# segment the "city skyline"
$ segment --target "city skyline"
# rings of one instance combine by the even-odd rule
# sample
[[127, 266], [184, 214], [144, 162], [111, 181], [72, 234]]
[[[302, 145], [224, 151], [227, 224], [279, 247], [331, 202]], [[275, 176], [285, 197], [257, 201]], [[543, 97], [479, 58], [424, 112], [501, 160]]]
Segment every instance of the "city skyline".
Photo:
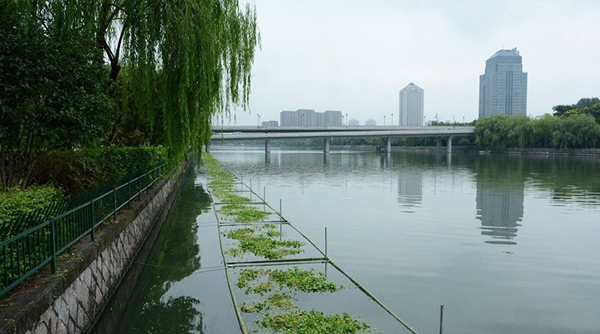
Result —
[[600, 45], [591, 42], [599, 37], [596, 19], [600, 14], [600, 2], [594, 1], [412, 1], [273, 1], [255, 0], [257, 18], [261, 36], [261, 49], [257, 51], [252, 73], [252, 91], [249, 102], [250, 112], [234, 108], [231, 119], [223, 119], [224, 124], [256, 125], [257, 113], [264, 120], [277, 120], [280, 111], [307, 108], [318, 110], [339, 110], [362, 122], [370, 117], [381, 125], [386, 115], [388, 125], [392, 113], [398, 114], [398, 91], [409, 82], [415, 82], [428, 91], [424, 113], [427, 121], [434, 120], [437, 113], [439, 121], [471, 121], [478, 118], [479, 90], [479, 77], [484, 71], [484, 60], [498, 50], [517, 46], [524, 57], [523, 66], [528, 74], [527, 114], [536, 117], [551, 112], [554, 105], [576, 103], [580, 98], [600, 96], [600, 68], [595, 64], [600, 56]]

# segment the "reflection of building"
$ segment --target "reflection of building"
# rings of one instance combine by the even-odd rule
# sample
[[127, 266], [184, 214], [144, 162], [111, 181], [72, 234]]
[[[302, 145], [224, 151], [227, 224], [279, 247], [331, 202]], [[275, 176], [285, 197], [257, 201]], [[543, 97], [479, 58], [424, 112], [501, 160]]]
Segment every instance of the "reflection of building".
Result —
[[480, 76], [479, 103], [479, 116], [487, 116], [495, 114], [501, 114], [509, 116], [519, 114], [526, 115], [527, 85], [527, 73], [522, 71], [522, 58], [516, 48], [509, 50], [500, 50], [490, 57], [486, 62], [485, 73]]
[[342, 126], [342, 115], [341, 111], [328, 110], [324, 112], [316, 112], [311, 109], [299, 109], [295, 111], [282, 111], [280, 114], [280, 122], [281, 126]]
[[424, 90], [412, 82], [399, 92], [399, 126], [423, 126], [424, 110]]
[[491, 243], [515, 244], [511, 240], [516, 236], [518, 224], [522, 219], [524, 210], [524, 188], [522, 182], [520, 186], [515, 184], [491, 184], [487, 185], [483, 182], [478, 182], [476, 202], [477, 212], [477, 217], [481, 222], [482, 235], [486, 235], [499, 240], [493, 241], [485, 241]]
[[423, 173], [418, 171], [400, 171], [398, 178], [398, 199], [399, 203], [403, 204], [407, 207], [420, 207], [422, 202], [423, 192], [422, 194], [423, 182]]

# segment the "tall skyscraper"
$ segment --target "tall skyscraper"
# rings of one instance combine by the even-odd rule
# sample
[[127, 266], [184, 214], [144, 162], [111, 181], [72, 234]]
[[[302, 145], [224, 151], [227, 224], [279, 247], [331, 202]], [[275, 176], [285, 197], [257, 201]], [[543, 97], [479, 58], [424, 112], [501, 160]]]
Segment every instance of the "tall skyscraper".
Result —
[[412, 82], [399, 92], [399, 126], [422, 126], [424, 119], [424, 90]]
[[527, 84], [527, 73], [522, 71], [522, 58], [516, 48], [509, 50], [502, 49], [498, 51], [486, 61], [485, 73], [480, 76], [479, 105], [479, 116], [486, 116], [494, 114], [502, 114], [507, 116], [521, 114], [526, 116]]

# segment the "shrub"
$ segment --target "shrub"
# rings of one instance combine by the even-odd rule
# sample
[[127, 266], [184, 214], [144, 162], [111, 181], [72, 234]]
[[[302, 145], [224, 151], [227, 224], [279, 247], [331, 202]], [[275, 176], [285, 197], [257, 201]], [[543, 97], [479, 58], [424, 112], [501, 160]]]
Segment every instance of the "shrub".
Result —
[[112, 147], [92, 148], [70, 151], [54, 151], [49, 153], [38, 162], [34, 170], [34, 180], [40, 184], [52, 184], [64, 190], [67, 195], [75, 195], [109, 182], [116, 182], [130, 174], [148, 169], [160, 162], [167, 160], [167, 150], [163, 147]]
[[22, 190], [18, 187], [9, 189], [8, 191], [0, 192], [0, 228], [7, 222], [17, 217], [43, 208], [54, 202], [63, 198], [63, 194], [61, 190], [50, 185], [44, 185], [42, 186], [33, 186], [25, 190]]

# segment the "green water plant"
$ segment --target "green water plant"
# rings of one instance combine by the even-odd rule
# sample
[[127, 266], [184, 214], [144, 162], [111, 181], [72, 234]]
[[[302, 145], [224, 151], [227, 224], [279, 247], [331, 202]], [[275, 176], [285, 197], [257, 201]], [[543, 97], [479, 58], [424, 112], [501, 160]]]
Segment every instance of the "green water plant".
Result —
[[267, 313], [258, 323], [265, 328], [288, 334], [296, 333], [315, 334], [342, 334], [369, 333], [370, 326], [366, 323], [360, 320], [356, 319], [345, 313], [341, 315], [337, 314], [326, 315], [322, 312], [313, 309], [309, 311], [296, 310], [280, 313]]
[[273, 293], [263, 300], [259, 301], [253, 301], [243, 302], [241, 305], [241, 310], [246, 313], [256, 313], [264, 311], [275, 310], [285, 310], [287, 311], [297, 309], [299, 308], [294, 304], [294, 302], [292, 295], [288, 293]]
[[334, 292], [343, 289], [343, 286], [334, 283], [328, 280], [323, 272], [316, 271], [313, 269], [303, 270], [296, 266], [286, 269], [244, 269], [240, 271], [239, 277], [237, 285], [240, 289], [245, 289], [246, 294], [254, 293], [263, 294], [276, 288], [281, 289], [285, 288], [308, 293], [315, 293]]
[[221, 192], [218, 197], [219, 197], [220, 201], [224, 203], [238, 203], [236, 204], [242, 203], [246, 203], [250, 201], [251, 200], [247, 197], [238, 195], [238, 194], [231, 192]]
[[248, 227], [232, 229], [224, 233], [224, 236], [238, 241], [239, 245], [228, 250], [228, 253], [233, 256], [238, 256], [247, 253], [251, 253], [257, 256], [270, 260], [283, 259], [285, 256], [299, 254], [304, 251], [301, 248], [305, 243], [294, 240], [281, 240], [274, 238], [269, 234], [272, 229], [267, 228], [265, 233], [265, 226], [261, 227]]
[[268, 217], [270, 213], [259, 209], [256, 207], [237, 203], [235, 204], [228, 204], [221, 207], [219, 211], [223, 214], [231, 219], [236, 222], [244, 223], [261, 221]]

